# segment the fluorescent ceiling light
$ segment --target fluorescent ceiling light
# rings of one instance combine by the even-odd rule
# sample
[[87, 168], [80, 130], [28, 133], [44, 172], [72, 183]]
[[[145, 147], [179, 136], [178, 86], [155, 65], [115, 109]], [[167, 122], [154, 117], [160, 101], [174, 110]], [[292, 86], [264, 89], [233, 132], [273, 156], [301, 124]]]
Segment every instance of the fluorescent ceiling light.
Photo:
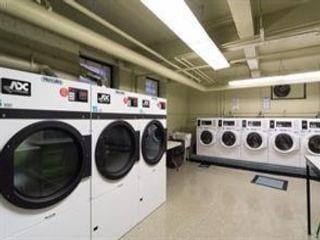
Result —
[[308, 72], [291, 74], [275, 76], [256, 78], [241, 80], [229, 81], [228, 85], [232, 88], [245, 88], [256, 87], [271, 86], [275, 85], [292, 84], [307, 83], [316, 82], [320, 82], [320, 71], [311, 71], [313, 72]]
[[164, 23], [184, 42], [209, 65], [216, 70], [225, 68], [230, 67], [230, 65], [222, 53], [208, 35], [192, 12], [187, 5], [184, 0], [141, 0], [142, 3], [151, 11]]

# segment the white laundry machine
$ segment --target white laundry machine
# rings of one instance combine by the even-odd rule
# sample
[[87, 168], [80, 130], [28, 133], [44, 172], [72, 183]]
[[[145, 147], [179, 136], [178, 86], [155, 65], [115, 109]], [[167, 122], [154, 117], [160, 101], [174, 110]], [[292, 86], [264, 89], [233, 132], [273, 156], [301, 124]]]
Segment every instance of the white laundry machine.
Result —
[[269, 142], [269, 163], [281, 165], [292, 166], [297, 167], [301, 166], [300, 161], [300, 121], [297, 119], [271, 119], [269, 122], [270, 133]]
[[320, 119], [302, 119], [301, 122], [301, 159], [300, 161], [301, 167], [305, 167], [306, 164], [305, 155], [309, 155], [318, 156], [320, 157]]
[[0, 193], [0, 239], [28, 240], [41, 239], [59, 240], [63, 239], [74, 240], [90, 240], [90, 177], [91, 155], [90, 110], [90, 86], [81, 82], [70, 81], [13, 70], [0, 68], [1, 93], [0, 98], [0, 126], [1, 130], [0, 141]]
[[167, 132], [166, 126], [167, 104], [166, 99], [144, 95], [140, 95], [141, 109], [141, 116], [144, 118], [140, 120], [141, 138], [141, 159], [139, 162], [139, 191], [140, 197], [139, 218], [140, 222], [142, 220], [162, 204], [166, 201], [166, 154]]
[[224, 118], [220, 120], [221, 122], [220, 124], [222, 127], [218, 135], [217, 146], [215, 149], [215, 153], [217, 157], [221, 157], [222, 158], [239, 160], [240, 158], [240, 153], [241, 131], [241, 119], [231, 118]]
[[250, 118], [252, 119], [243, 119], [242, 122], [241, 146], [240, 155], [240, 159], [242, 160], [268, 163], [268, 148], [269, 126], [269, 119]]
[[197, 155], [205, 156], [216, 157], [215, 150], [215, 149], [217, 142], [217, 137], [219, 129], [218, 122], [219, 124], [219, 119], [217, 118], [201, 118], [197, 119], [197, 132], [196, 151]]
[[93, 161], [92, 168], [92, 239], [97, 240], [109, 240], [118, 239], [134, 226], [138, 221], [139, 200], [138, 185], [138, 162], [140, 158], [140, 140], [139, 123], [137, 116], [139, 111], [137, 94], [133, 93], [96, 86], [92, 86], [92, 157]]

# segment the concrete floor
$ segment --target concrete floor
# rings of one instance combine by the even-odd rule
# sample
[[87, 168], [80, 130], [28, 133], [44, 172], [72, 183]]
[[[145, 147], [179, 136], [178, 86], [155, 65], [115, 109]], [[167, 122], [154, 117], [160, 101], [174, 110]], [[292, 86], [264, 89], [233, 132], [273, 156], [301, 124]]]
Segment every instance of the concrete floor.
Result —
[[[282, 191], [257, 185], [250, 183], [256, 173], [248, 171], [238, 170], [214, 166], [207, 169], [198, 168], [198, 164], [187, 162], [179, 172], [168, 170], [168, 191], [167, 202], [122, 238], [125, 240], [188, 240], [195, 239], [199, 240], [220, 239], [239, 239], [248, 240], [252, 239], [285, 240], [299, 240], [308, 239], [306, 232], [306, 211], [305, 180], [301, 179], [276, 176], [276, 177], [289, 180], [288, 191]], [[320, 200], [320, 193], [319, 183], [313, 183], [313, 196]], [[320, 204], [313, 204], [315, 209], [320, 210]]]

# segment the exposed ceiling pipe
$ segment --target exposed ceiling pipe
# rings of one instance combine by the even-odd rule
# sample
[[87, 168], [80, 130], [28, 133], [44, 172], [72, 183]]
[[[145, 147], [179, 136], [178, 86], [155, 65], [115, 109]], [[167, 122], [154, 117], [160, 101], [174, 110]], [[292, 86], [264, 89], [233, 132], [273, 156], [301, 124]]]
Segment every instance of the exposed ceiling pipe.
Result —
[[[191, 71], [195, 74], [195, 75], [194, 74], [193, 76], [198, 79], [200, 80], [197, 82], [202, 82], [204, 80], [208, 81], [208, 80], [203, 78], [203, 76], [200, 76], [202, 75], [198, 73], [197, 70], [195, 70]], [[185, 67], [189, 67], [189, 65], [185, 63], [180, 59], [179, 58], [175, 58], [175, 60]], [[196, 75], [198, 75], [197, 76], [197, 77], [195, 76]]]
[[[280, 34], [265, 36], [262, 38], [260, 33], [252, 37], [231, 42], [222, 44], [221, 47], [225, 56], [227, 52], [234, 51], [238, 51], [242, 50], [247, 47], [257, 46], [257, 47], [265, 45], [274, 44], [285, 41], [297, 38], [298, 37], [304, 37], [306, 38], [311, 37], [318, 36], [320, 32], [320, 21], [317, 26], [307, 27], [303, 27], [294, 31], [287, 31]], [[187, 59], [194, 59], [199, 58], [194, 52], [190, 52], [177, 56], [179, 57], [183, 57]]]
[[103, 36], [97, 33], [54, 12], [47, 11], [33, 2], [28, 1], [6, 0], [0, 0], [0, 9], [1, 11], [19, 18], [36, 25], [61, 35], [65, 37], [100, 50], [106, 53], [142, 67], [162, 76], [204, 92], [205, 87], [178, 73], [150, 59]]
[[[299, 57], [310, 56], [319, 55], [320, 53], [320, 46], [313, 46], [309, 47], [304, 47], [296, 49], [290, 50], [281, 51], [273, 53], [256, 56], [255, 59], [262, 60], [272, 60], [285, 59], [289, 59], [295, 57]], [[200, 65], [192, 67], [184, 68], [183, 70], [185, 71], [191, 71], [197, 69], [202, 69], [211, 68], [209, 65], [205, 64], [204, 65]], [[243, 63], [244, 63], [249, 59], [245, 58], [241, 58], [237, 59], [233, 59], [228, 62], [232, 65]], [[284, 57], [283, 55], [285, 54], [294, 54], [291, 56]], [[182, 70], [178, 70], [177, 72], [182, 71]], [[301, 52], [301, 54], [297, 53]], [[294, 55], [297, 54], [299, 55]]]
[[[105, 27], [121, 36], [130, 42], [156, 57], [162, 61], [166, 63], [177, 70], [181, 70], [181, 68], [160, 54], [144, 44], [124, 31], [107, 21], [101, 17], [94, 13], [75, 1], [76, 0], [63, 0], [64, 2], [74, 9], [75, 9], [90, 18], [97, 22]], [[200, 82], [200, 80], [188, 72], [186, 71], [180, 71], [183, 73], [192, 78], [198, 82]]]
[[[206, 74], [202, 71], [198, 69], [193, 70], [198, 73], [201, 76], [208, 82], [210, 83], [214, 83], [214, 81]], [[195, 65], [186, 59], [185, 58], [181, 58], [182, 61], [188, 65], [186, 66], [192, 67], [196, 66]]]
[[51, 69], [49, 66], [37, 63], [20, 58], [10, 56], [2, 54], [0, 54], [0, 66], [10, 68], [16, 69], [18, 70], [31, 72], [38, 73], [50, 73], [51, 76], [55, 75], [59, 77], [71, 79], [72, 81], [76, 77], [67, 73], [58, 71], [59, 70]]

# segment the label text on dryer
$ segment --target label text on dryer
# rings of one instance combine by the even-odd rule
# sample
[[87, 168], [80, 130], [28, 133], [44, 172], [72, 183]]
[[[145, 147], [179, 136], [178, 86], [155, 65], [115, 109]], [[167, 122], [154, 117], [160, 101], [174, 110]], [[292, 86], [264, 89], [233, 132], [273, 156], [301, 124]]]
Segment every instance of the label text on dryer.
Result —
[[31, 83], [29, 82], [19, 80], [4, 78], [2, 78], [1, 81], [1, 90], [3, 94], [7, 94], [25, 96], [31, 96]]

